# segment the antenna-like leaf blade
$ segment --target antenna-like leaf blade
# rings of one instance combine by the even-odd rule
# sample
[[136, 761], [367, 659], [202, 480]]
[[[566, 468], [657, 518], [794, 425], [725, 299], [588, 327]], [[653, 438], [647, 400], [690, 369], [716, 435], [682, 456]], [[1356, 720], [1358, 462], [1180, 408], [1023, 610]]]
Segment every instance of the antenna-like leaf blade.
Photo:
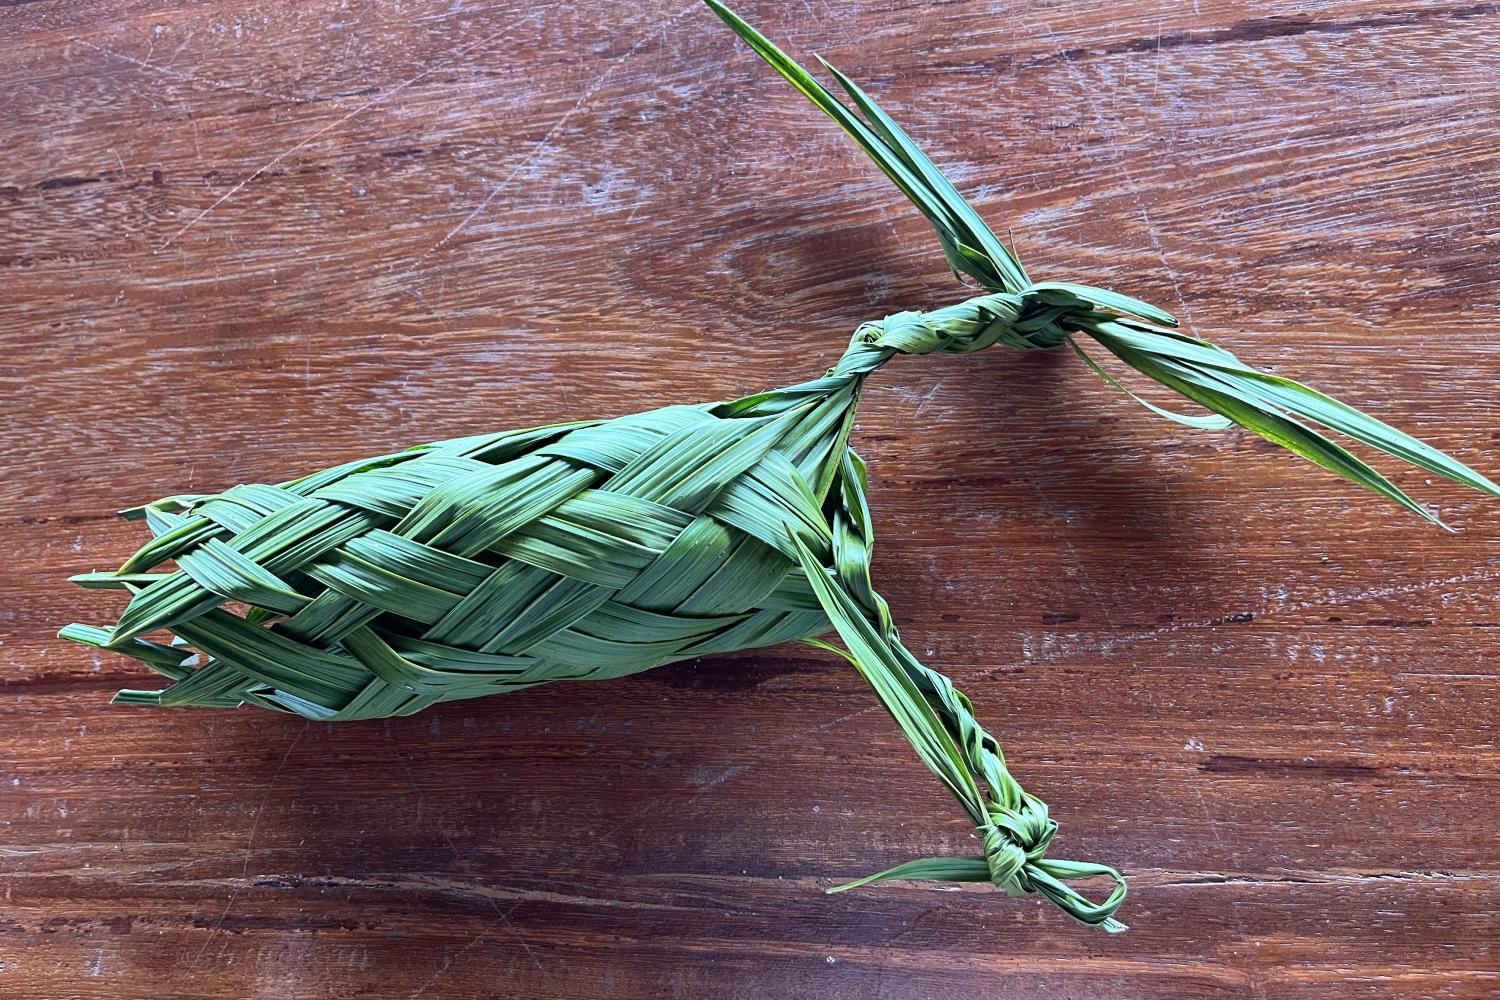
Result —
[[845, 89], [865, 117], [850, 109], [792, 58], [718, 0], [704, 1], [746, 44], [799, 91], [844, 129], [933, 225], [952, 269], [969, 275], [989, 290], [1018, 292], [1030, 284], [1025, 271], [976, 212], [900, 127], [851, 81], [827, 63], [823, 63]]

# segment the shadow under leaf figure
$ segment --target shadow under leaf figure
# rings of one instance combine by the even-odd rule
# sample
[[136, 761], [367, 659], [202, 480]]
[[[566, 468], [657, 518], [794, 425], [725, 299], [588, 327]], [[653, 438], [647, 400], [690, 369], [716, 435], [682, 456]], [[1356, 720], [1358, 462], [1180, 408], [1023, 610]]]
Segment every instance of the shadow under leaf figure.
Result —
[[[438, 442], [333, 468], [277, 485], [240, 485], [216, 495], [172, 496], [123, 513], [146, 522], [154, 537], [117, 571], [75, 577], [84, 586], [128, 590], [131, 600], [113, 629], [70, 624], [63, 637], [134, 657], [174, 682], [161, 691], [120, 691], [120, 703], [229, 708], [246, 704], [330, 722], [408, 715], [444, 701], [492, 695], [552, 681], [611, 679], [687, 658], [799, 640], [845, 655], [870, 685], [922, 759], [963, 808], [983, 849], [974, 857], [917, 860], [844, 887], [890, 878], [991, 882], [1013, 894], [1040, 892], [1081, 923], [1116, 932], [1126, 883], [1114, 868], [1046, 857], [1056, 826], [1043, 802], [1021, 789], [966, 697], [907, 650], [869, 576], [873, 543], [864, 464], [847, 443], [865, 380], [897, 355], [977, 351], [998, 344], [1028, 350], [1071, 348], [1116, 386], [1088, 352], [1096, 347], [1212, 412], [1190, 417], [1147, 403], [1157, 413], [1196, 428], [1245, 427], [1436, 522], [1435, 518], [1382, 475], [1303, 421], [1312, 421], [1430, 471], [1493, 494], [1496, 484], [1434, 448], [1296, 382], [1259, 372], [1208, 342], [1177, 333], [1169, 313], [1116, 292], [1060, 282], [1036, 282], [911, 139], [857, 86], [829, 66], [847, 104], [728, 9], [707, 2], [761, 56], [846, 130], [932, 223], [954, 272], [985, 293], [931, 312], [903, 312], [859, 326], [842, 358], [819, 379], [727, 402], [671, 406], [606, 421], [584, 421]], [[1107, 899], [1093, 903], [1066, 883], [1097, 875], [1115, 881]], [[176, 634], [168, 645], [144, 637], [163, 628]], [[243, 617], [221, 607], [230, 600], [249, 606]], [[844, 649], [817, 638], [833, 631]]]

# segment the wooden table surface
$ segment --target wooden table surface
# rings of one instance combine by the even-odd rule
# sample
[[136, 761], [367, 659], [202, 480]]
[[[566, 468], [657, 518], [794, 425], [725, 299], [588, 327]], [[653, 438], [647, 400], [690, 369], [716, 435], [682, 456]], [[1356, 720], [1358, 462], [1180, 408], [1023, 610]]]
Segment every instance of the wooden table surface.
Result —
[[[0, 12], [0, 541], [9, 567], [0, 582], [0, 993], [7, 997], [915, 998], [920, 997], [1486, 997], [1500, 993], [1500, 612], [1500, 504], [1404, 469], [1395, 475], [1464, 530], [1449, 536], [1243, 433], [1199, 434], [1151, 417], [1063, 353], [898, 359], [871, 384], [855, 442], [873, 465], [879, 581], [917, 653], [959, 680], [1006, 744], [1016, 772], [1063, 821], [1055, 854], [1115, 862], [1133, 878], [1122, 937], [1085, 932], [1034, 898], [907, 884], [828, 898], [824, 885], [916, 856], [973, 850], [964, 822], [847, 665], [800, 646], [680, 664], [624, 681], [537, 689], [386, 722], [325, 726], [254, 711], [155, 711], [107, 704], [142, 672], [52, 638], [63, 622], [113, 620], [120, 595], [71, 588], [68, 574], [116, 565], [140, 537], [111, 511], [163, 495], [268, 480], [430, 439], [740, 394], [821, 372], [860, 320], [961, 299], [923, 222], [851, 144], [695, 3], [162, 2], [7, 0]], [[820, 51], [859, 79], [924, 142], [1043, 277], [1112, 285], [1175, 309], [1190, 330], [1384, 415], [1492, 474], [1499, 471], [1500, 15], [1492, 3], [944, 3], [745, 3], [742, 11], [801, 55]]]

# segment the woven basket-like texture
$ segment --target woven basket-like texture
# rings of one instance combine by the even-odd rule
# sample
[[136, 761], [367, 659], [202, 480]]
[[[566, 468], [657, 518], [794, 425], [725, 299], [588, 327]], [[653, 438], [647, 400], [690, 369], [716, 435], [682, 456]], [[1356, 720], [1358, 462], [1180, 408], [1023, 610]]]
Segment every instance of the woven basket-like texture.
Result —
[[[796, 420], [717, 416], [708, 408], [675, 406], [601, 423], [541, 428], [428, 445], [395, 457], [338, 469], [280, 486], [244, 485], [192, 504], [187, 517], [170, 519], [145, 558], [174, 557], [181, 569], [152, 582], [125, 613], [109, 641], [117, 644], [166, 625], [211, 660], [160, 695], [164, 706], [251, 701], [321, 719], [353, 719], [412, 713], [438, 701], [497, 693], [551, 680], [613, 678], [681, 658], [785, 641], [828, 629], [824, 616], [782, 550], [790, 544], [780, 523], [757, 515], [773, 503], [826, 555], [829, 541], [805, 475], [787, 455]], [[220, 605], [240, 601], [278, 619], [270, 627], [235, 615]]]
[[[438, 701], [502, 692], [552, 680], [616, 677], [687, 657], [780, 642], [828, 630], [828, 622], [792, 563], [785, 523], [794, 524], [826, 558], [830, 539], [811, 486], [828, 459], [828, 441], [813, 455], [797, 441], [805, 408], [782, 416], [720, 416], [710, 407], [672, 406], [603, 423], [563, 425], [437, 443], [278, 486], [246, 485], [189, 504], [186, 516], [153, 517], [165, 529], [126, 570], [174, 557], [180, 568], [141, 589], [107, 641], [119, 648], [144, 632], [167, 626], [210, 659], [159, 696], [162, 705], [221, 705], [248, 701], [321, 719], [367, 718], [415, 712]], [[223, 609], [228, 600], [250, 605], [254, 621]]]

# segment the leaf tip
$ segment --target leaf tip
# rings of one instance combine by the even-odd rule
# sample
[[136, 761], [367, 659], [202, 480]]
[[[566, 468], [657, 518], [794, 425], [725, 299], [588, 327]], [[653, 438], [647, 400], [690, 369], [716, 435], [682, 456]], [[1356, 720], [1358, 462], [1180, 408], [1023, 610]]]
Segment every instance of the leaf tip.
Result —
[[1445, 522], [1440, 515], [1439, 509], [1436, 505], [1418, 504], [1417, 508], [1424, 519], [1451, 534], [1458, 534], [1459, 530]]
[[58, 630], [55, 637], [85, 645], [94, 646], [100, 645], [100, 639], [108, 635], [105, 630], [79, 623], [71, 623]]
[[109, 704], [118, 704], [141, 705], [156, 707], [162, 707], [161, 696], [163, 692], [131, 689], [121, 689], [112, 698]]

